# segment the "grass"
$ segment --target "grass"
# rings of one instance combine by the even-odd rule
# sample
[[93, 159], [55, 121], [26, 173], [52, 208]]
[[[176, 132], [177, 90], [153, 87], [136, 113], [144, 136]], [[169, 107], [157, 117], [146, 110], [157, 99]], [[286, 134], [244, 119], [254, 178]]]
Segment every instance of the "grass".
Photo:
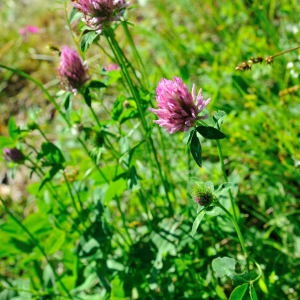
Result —
[[[72, 23], [72, 33], [65, 18], [71, 14], [70, 2], [58, 1], [47, 4], [36, 0], [33, 5], [24, 1], [24, 5], [10, 1], [0, 4], [2, 25], [0, 52], [1, 68], [0, 99], [0, 148], [17, 147], [25, 153], [27, 159], [20, 165], [1, 158], [2, 172], [0, 219], [1, 244], [0, 249], [0, 299], [292, 299], [299, 299], [299, 184], [300, 180], [299, 161], [299, 49], [276, 57], [272, 64], [256, 64], [246, 71], [235, 70], [236, 66], [252, 57], [267, 57], [299, 45], [299, 6], [296, 1], [268, 1], [263, 5], [258, 1], [233, 1], [224, 4], [220, 1], [151, 1], [135, 2], [126, 12], [127, 26], [124, 22], [115, 28], [115, 37], [103, 34], [84, 50], [81, 36], [80, 21]], [[202, 167], [197, 166], [187, 146], [188, 133], [169, 134], [152, 122], [156, 117], [148, 109], [156, 106], [155, 89], [161, 77], [171, 79], [175, 76], [181, 77], [190, 89], [193, 83], [202, 88], [205, 99], [212, 98], [207, 110], [214, 117], [220, 110], [227, 114], [222, 122], [215, 123], [211, 117], [205, 123], [226, 133], [226, 139], [216, 140], [197, 135], [202, 147]], [[59, 55], [48, 46], [61, 47], [67, 44], [77, 49], [87, 61], [92, 79], [99, 88], [87, 86], [92, 103], [86, 93], [75, 95], [62, 91], [57, 74]], [[207, 208], [197, 205], [193, 199], [193, 187], [201, 182], [211, 182], [217, 199]], [[18, 33], [18, 29], [28, 24], [39, 26], [40, 32], [24, 39]], [[108, 73], [102, 69], [110, 63], [118, 63], [122, 68]], [[220, 164], [218, 141], [223, 153], [223, 170]], [[130, 63], [122, 61], [125, 56]]]

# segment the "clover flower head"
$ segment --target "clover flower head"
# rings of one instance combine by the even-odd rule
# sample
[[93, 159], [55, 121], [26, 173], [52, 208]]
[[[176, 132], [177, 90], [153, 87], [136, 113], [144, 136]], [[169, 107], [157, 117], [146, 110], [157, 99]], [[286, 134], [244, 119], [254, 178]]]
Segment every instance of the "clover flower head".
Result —
[[100, 33], [104, 27], [108, 25], [112, 22], [120, 20], [124, 13], [126, 8], [129, 4], [124, 0], [72, 0], [74, 7], [83, 13], [84, 17], [83, 19], [86, 24], [90, 27], [96, 30]]
[[60, 60], [60, 64], [58, 70], [59, 75], [62, 83], [65, 89], [75, 92], [89, 79], [87, 72], [87, 68], [79, 55], [74, 49], [65, 46], [61, 48]]
[[36, 26], [31, 25], [27, 25], [19, 29], [19, 34], [24, 37], [26, 37], [30, 34], [35, 34], [39, 33], [40, 29]]
[[205, 100], [202, 94], [201, 88], [196, 96], [195, 85], [193, 85], [192, 92], [190, 93], [187, 87], [180, 78], [174, 76], [174, 80], [168, 80], [164, 78], [159, 82], [156, 91], [156, 96], [158, 109], [149, 109], [157, 115], [158, 120], [153, 121], [162, 127], [163, 127], [170, 133], [187, 131], [189, 128], [194, 126], [197, 120], [205, 118], [207, 116], [198, 116], [208, 104], [210, 99]]
[[112, 63], [104, 67], [104, 70], [108, 72], [113, 71], [119, 70], [120, 69], [119, 65]]
[[16, 148], [4, 148], [3, 150], [3, 154], [4, 158], [8, 161], [13, 161], [11, 162], [19, 163], [23, 162], [25, 158], [24, 154], [18, 149]]
[[196, 203], [202, 206], [207, 206], [211, 204], [214, 200], [215, 198], [214, 189], [212, 183], [208, 182], [208, 183], [201, 182], [194, 185], [192, 193], [193, 198]]

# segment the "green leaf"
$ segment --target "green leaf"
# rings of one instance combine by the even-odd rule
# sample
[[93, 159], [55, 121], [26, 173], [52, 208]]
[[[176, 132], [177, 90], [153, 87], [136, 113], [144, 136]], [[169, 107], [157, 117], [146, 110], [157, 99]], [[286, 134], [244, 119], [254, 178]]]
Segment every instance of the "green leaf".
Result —
[[125, 294], [123, 288], [123, 281], [118, 278], [120, 277], [116, 277], [112, 280], [111, 285], [112, 285], [111, 300], [120, 300], [125, 298]]
[[78, 9], [73, 8], [72, 9], [69, 16], [69, 22], [72, 23], [77, 20], [81, 18], [82, 17], [82, 13], [77, 10]]
[[202, 209], [198, 214], [195, 219], [193, 223], [191, 234], [193, 236], [195, 235], [200, 224], [206, 212], [205, 209]]
[[244, 283], [244, 284], [237, 286], [232, 292], [230, 296], [229, 300], [242, 300], [247, 290], [249, 285], [248, 283]]
[[56, 174], [62, 169], [63, 169], [63, 166], [58, 164], [54, 164], [51, 169], [47, 172], [39, 187], [39, 192], [47, 182], [51, 181]]
[[120, 124], [124, 123], [127, 120], [134, 118], [138, 116], [138, 112], [135, 101], [121, 96], [116, 99], [113, 106], [112, 113], [112, 119], [116, 121], [120, 122]]
[[214, 112], [213, 119], [216, 123], [220, 125], [222, 123], [226, 116], [226, 112], [220, 110], [218, 111], [215, 113]]
[[63, 164], [65, 161], [64, 157], [61, 151], [57, 146], [52, 143], [48, 142], [44, 142], [41, 147], [41, 150], [38, 155], [37, 158], [40, 159], [44, 158], [46, 161], [44, 162], [44, 166], [59, 165]]
[[89, 88], [86, 88], [84, 91], [83, 95], [84, 97], [85, 102], [89, 108], [90, 106], [91, 108], [92, 100], [92, 99]]
[[85, 52], [90, 46], [98, 37], [98, 33], [97, 35], [96, 31], [88, 31], [83, 34], [80, 43], [80, 48], [82, 52]]
[[268, 289], [263, 277], [261, 277], [258, 282], [258, 284], [261, 290], [266, 294], [268, 294]]
[[18, 249], [22, 251], [24, 253], [31, 253], [35, 245], [30, 241], [24, 241], [20, 239], [16, 238], [11, 238], [10, 242]]
[[125, 180], [121, 178], [116, 181], [111, 182], [105, 194], [103, 201], [105, 203], [107, 203], [113, 199], [114, 197], [122, 195], [123, 192], [127, 189], [127, 185]]
[[231, 278], [236, 274], [235, 271], [236, 260], [232, 258], [228, 257], [218, 257], [212, 261], [212, 267], [214, 271], [216, 276], [222, 278], [220, 277], [228, 276]]
[[13, 145], [13, 140], [9, 137], [4, 136], [0, 136], [0, 148], [8, 147], [12, 147]]
[[45, 251], [46, 249], [47, 254], [51, 254], [50, 255], [56, 252], [61, 249], [63, 244], [64, 244], [66, 236], [66, 234], [65, 232], [61, 230], [56, 229], [51, 232], [51, 233], [47, 238], [44, 244], [43, 244]]
[[86, 241], [82, 247], [82, 253], [81, 255], [89, 256], [96, 252], [99, 248], [99, 244], [97, 240], [93, 238], [92, 238], [88, 241]]
[[23, 224], [25, 227], [30, 228], [31, 233], [35, 235], [36, 237], [44, 235], [48, 233], [52, 230], [52, 227], [49, 221], [49, 217], [45, 214], [44, 213], [36, 212], [37, 213], [33, 213], [26, 217], [26, 218], [23, 222]]
[[258, 300], [258, 298], [254, 287], [253, 284], [250, 284], [249, 294], [251, 299], [252, 300]]
[[68, 92], [67, 91], [64, 95], [63, 100], [62, 98], [62, 102], [66, 111], [67, 110], [70, 108], [70, 102], [72, 93]]
[[8, 122], [8, 131], [9, 135], [13, 140], [17, 140], [19, 135], [20, 131], [16, 123], [14, 118], [12, 117], [11, 116]]
[[197, 132], [195, 130], [191, 132], [192, 137], [191, 137], [189, 145], [190, 151], [192, 155], [193, 158], [199, 167], [203, 166], [202, 165], [202, 150], [200, 142], [197, 136]]
[[104, 88], [107, 86], [104, 83], [98, 80], [93, 80], [89, 82], [88, 87], [88, 88], [99, 89]]
[[226, 137], [224, 133], [223, 133], [219, 130], [211, 126], [201, 126], [203, 125], [199, 126], [195, 129], [205, 138], [208, 139], [222, 139]]
[[1, 238], [0, 257], [0, 259], [4, 257], [11, 257], [22, 252], [22, 251], [16, 244], [12, 242], [13, 236], [8, 233], [1, 230], [0, 232]]

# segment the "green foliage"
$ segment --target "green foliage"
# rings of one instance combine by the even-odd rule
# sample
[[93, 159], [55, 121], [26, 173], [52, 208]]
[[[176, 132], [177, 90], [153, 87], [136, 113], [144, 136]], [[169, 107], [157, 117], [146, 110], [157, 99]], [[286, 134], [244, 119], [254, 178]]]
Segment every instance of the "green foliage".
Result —
[[209, 126], [197, 126], [196, 130], [205, 138], [210, 139], [221, 139], [225, 138], [225, 134], [224, 134], [219, 130], [213, 127]]
[[230, 296], [229, 300], [241, 300], [243, 299], [245, 294], [248, 289], [249, 285], [248, 283], [244, 283], [244, 284], [237, 286], [232, 292]]
[[[16, 147], [24, 152], [26, 160], [17, 166], [1, 157], [0, 214], [0, 299], [228, 299], [233, 300], [280, 299], [299, 300], [299, 243], [299, 121], [299, 50], [274, 57], [273, 65], [258, 63], [241, 73], [234, 68], [252, 57], [266, 57], [298, 45], [299, 6], [297, 1], [270, 1], [263, 5], [258, 1], [143, 1], [126, 11], [123, 21], [114, 24], [101, 36], [83, 24], [82, 14], [58, 1], [54, 5], [37, 0], [20, 5], [8, 0], [1, 4], [2, 38], [0, 45], [1, 68], [0, 73], [0, 150]], [[180, 76], [190, 89], [194, 82], [211, 101], [207, 108], [209, 116], [187, 132], [186, 143], [181, 132], [170, 135], [153, 123], [154, 117], [149, 108], [156, 107], [155, 88], [162, 77], [169, 79]], [[60, 91], [56, 73], [59, 55], [51, 49], [73, 44], [86, 61], [91, 78], [78, 92]], [[204, 209], [192, 200], [192, 187], [200, 182], [213, 182], [214, 202]], [[19, 29], [29, 23], [40, 27], [40, 33], [23, 37], [18, 34]], [[244, 253], [237, 227], [243, 236], [248, 257]], [[105, 70], [110, 63], [117, 64], [116, 70]], [[220, 152], [223, 157], [223, 165], [219, 163]]]
[[201, 144], [198, 137], [197, 138], [197, 134], [196, 130], [193, 130], [190, 134], [190, 140], [188, 143], [189, 148], [193, 158], [199, 167], [203, 166], [202, 165], [202, 151]]

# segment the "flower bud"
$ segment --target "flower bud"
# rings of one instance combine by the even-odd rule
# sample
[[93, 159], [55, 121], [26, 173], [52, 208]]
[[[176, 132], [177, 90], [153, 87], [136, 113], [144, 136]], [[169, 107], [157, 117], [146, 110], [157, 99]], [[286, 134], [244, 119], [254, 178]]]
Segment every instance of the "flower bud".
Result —
[[192, 194], [194, 201], [200, 205], [205, 206], [206, 206], [210, 205], [213, 201], [215, 197], [214, 195], [213, 188], [212, 184], [209, 184], [201, 182], [202, 183], [195, 184], [193, 188]]
[[62, 84], [65, 89], [70, 91], [77, 92], [77, 89], [81, 87], [89, 78], [87, 71], [87, 67], [82, 60], [78, 53], [73, 49], [65, 46], [61, 48], [61, 53], [60, 64], [58, 70], [59, 75]]
[[20, 163], [24, 161], [25, 157], [23, 153], [19, 150], [16, 148], [4, 148], [3, 151], [4, 158], [9, 161], [11, 161], [16, 163]]

